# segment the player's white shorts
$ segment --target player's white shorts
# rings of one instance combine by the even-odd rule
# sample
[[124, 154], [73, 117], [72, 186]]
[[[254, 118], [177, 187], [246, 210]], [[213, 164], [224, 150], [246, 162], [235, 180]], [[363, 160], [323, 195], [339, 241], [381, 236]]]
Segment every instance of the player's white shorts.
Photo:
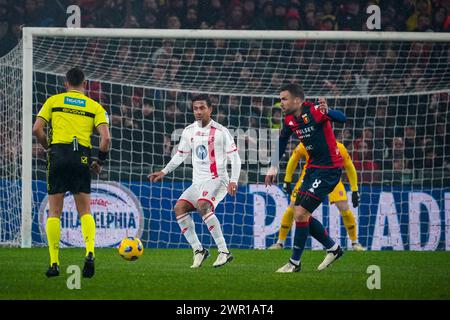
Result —
[[195, 208], [197, 208], [197, 202], [200, 200], [204, 200], [212, 204], [215, 209], [219, 203], [223, 200], [227, 193], [227, 185], [225, 181], [220, 179], [212, 179], [205, 182], [197, 184], [193, 184], [183, 192], [178, 201], [185, 201], [191, 204]]

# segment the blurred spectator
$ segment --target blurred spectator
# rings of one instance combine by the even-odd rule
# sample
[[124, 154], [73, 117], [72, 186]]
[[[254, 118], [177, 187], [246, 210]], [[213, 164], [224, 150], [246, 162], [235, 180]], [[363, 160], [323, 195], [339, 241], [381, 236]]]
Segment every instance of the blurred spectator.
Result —
[[334, 1], [330, 0], [325, 0], [323, 3], [322, 8], [323, 12], [323, 16], [331, 16], [335, 18], [335, 12]]
[[112, 28], [116, 28], [121, 27], [124, 23], [124, 15], [126, 11], [123, 1], [117, 0], [105, 0], [102, 8], [99, 8], [97, 22], [100, 24], [99, 27]]
[[353, 141], [353, 136], [352, 131], [350, 128], [346, 128], [342, 130], [342, 136], [341, 141], [346, 147], [348, 149], [350, 153], [352, 152], [353, 148], [351, 144]]
[[265, 1], [262, 8], [262, 14], [257, 15], [253, 20], [253, 29], [259, 30], [263, 30], [276, 29], [276, 25], [274, 17], [274, 10], [273, 3], [270, 1]]
[[290, 9], [287, 14], [286, 16], [287, 20], [287, 29], [290, 30], [297, 30], [301, 29], [300, 26], [300, 15], [296, 9]]
[[405, 157], [409, 162], [408, 169], [418, 169], [422, 168], [421, 158], [423, 160], [423, 153], [419, 146], [419, 140], [417, 136], [415, 127], [413, 123], [409, 123], [405, 128], [404, 134], [405, 152]]
[[198, 14], [197, 10], [195, 6], [192, 6], [188, 8], [186, 14], [183, 24], [183, 28], [188, 29], [196, 29], [199, 27]]
[[419, 15], [425, 15], [429, 16], [431, 13], [431, 4], [430, 0], [415, 0], [414, 3], [414, 10], [413, 14], [410, 15], [406, 22], [407, 31], [412, 31], [417, 29], [419, 25], [418, 26]]
[[176, 15], [170, 15], [167, 17], [166, 24], [166, 28], [169, 29], [180, 29], [181, 27], [181, 25], [179, 17]]
[[180, 119], [181, 113], [177, 106], [175, 102], [170, 101], [166, 101], [166, 103], [164, 109], [164, 110], [165, 132], [172, 133], [175, 128], [177, 123], [181, 122], [185, 122]]
[[361, 14], [360, 5], [359, 0], [345, 0], [343, 5], [340, 10], [337, 17], [338, 25], [338, 30], [352, 30], [354, 31], [361, 30], [363, 25], [364, 20]]
[[433, 31], [431, 28], [431, 16], [428, 14], [424, 14], [422, 13], [418, 15], [417, 22], [417, 28], [413, 30], [416, 32], [426, 32]]
[[127, 15], [125, 19], [124, 28], [140, 28], [140, 25], [136, 16], [132, 15]]
[[279, 102], [278, 102], [274, 104], [274, 105], [271, 109], [270, 124], [270, 128], [273, 129], [281, 129], [282, 127], [282, 113]]
[[362, 135], [354, 140], [353, 145], [354, 143], [354, 149], [361, 149], [360, 146], [360, 144], [365, 143], [367, 144], [369, 149], [372, 150], [373, 148], [373, 129], [369, 127], [368, 128], [364, 128], [362, 132]]
[[336, 19], [334, 16], [330, 15], [325, 15], [324, 17], [323, 15], [319, 24], [319, 29], [323, 31], [332, 31], [336, 29]]
[[305, 13], [305, 18], [304, 29], [307, 30], [316, 30], [317, 28], [317, 24], [315, 18], [315, 14], [313, 11], [309, 11]]
[[264, 99], [261, 97], [256, 96], [251, 98], [250, 115], [250, 120], [254, 122], [254, 124], [250, 126], [252, 127], [263, 128], [267, 128], [269, 123], [268, 121], [268, 117], [267, 110], [264, 104]]
[[247, 21], [246, 26], [247, 26], [246, 29], [250, 29], [253, 24], [253, 21], [255, 17], [256, 13], [256, 9], [255, 0], [244, 0], [243, 3], [243, 10]]
[[165, 14], [169, 16], [183, 17], [185, 13], [185, 5], [183, 0], [167, 0], [166, 2], [166, 6], [164, 9]]
[[162, 46], [153, 53], [151, 59], [152, 63], [156, 66], [160, 67], [165, 66], [169, 63], [171, 59], [173, 54], [174, 44], [174, 40], [170, 39], [166, 39], [162, 41]]
[[378, 164], [373, 161], [371, 153], [371, 149], [369, 149], [368, 144], [364, 141], [356, 145], [352, 155], [353, 162], [357, 171], [358, 175], [358, 181], [365, 183], [375, 183], [380, 181], [381, 177]]
[[229, 125], [232, 128], [242, 128], [244, 131], [248, 121], [248, 117], [244, 115], [241, 114], [241, 102], [240, 97], [233, 95], [229, 97], [228, 105], [228, 109]]
[[244, 15], [244, 11], [241, 5], [234, 5], [231, 10], [230, 14], [227, 20], [227, 25], [228, 25], [230, 29], [236, 29], [236, 30], [240, 29], [244, 29], [248, 28], [248, 22], [245, 16]]
[[164, 163], [166, 163], [171, 160], [172, 155], [172, 151], [173, 147], [171, 137], [171, 135], [167, 134], [165, 135], [164, 136], [163, 147], [163, 151]]
[[447, 19], [447, 17], [450, 17], [446, 8], [444, 7], [438, 7], [435, 11], [433, 17], [433, 22], [432, 20], [433, 25], [432, 29], [436, 32], [448, 32], [450, 31], [447, 24], [447, 27], [445, 27], [445, 23]]
[[274, 3], [274, 14], [272, 26], [274, 29], [281, 30], [285, 29], [285, 19], [287, 12], [286, 1], [279, 0], [275, 0]]
[[0, 44], [1, 42], [0, 51], [0, 56], [2, 56], [9, 52], [17, 44], [17, 40], [15, 39], [10, 31], [9, 23], [6, 21], [0, 21]]
[[382, 73], [381, 66], [379, 62], [380, 58], [376, 56], [367, 56], [361, 72], [355, 72], [354, 76], [355, 80], [355, 89], [357, 89], [357, 94], [365, 96], [374, 91], [379, 91], [380, 89], [379, 87], [383, 85], [387, 79], [382, 77]]
[[395, 137], [393, 140], [392, 145], [392, 154], [391, 156], [393, 160], [397, 159], [401, 159], [401, 160], [405, 159], [405, 144], [403, 138], [399, 137]]
[[159, 26], [159, 22], [158, 18], [157, 13], [150, 11], [146, 12], [145, 14], [143, 23], [143, 27], [148, 28], [158, 28]]
[[143, 8], [141, 8], [145, 11], [151, 11], [157, 13], [159, 11], [159, 7], [157, 1], [158, 0], [143, 0]]
[[204, 9], [201, 13], [201, 17], [202, 16], [204, 21], [206, 21], [208, 25], [214, 25], [216, 21], [225, 17], [226, 16], [225, 12], [225, 8], [223, 6], [221, 1], [219, 0], [210, 0], [209, 5], [205, 6], [204, 5]]
[[316, 4], [314, 0], [308, 0], [304, 2], [303, 3], [303, 11], [305, 14], [310, 12], [314, 14], [316, 13]]

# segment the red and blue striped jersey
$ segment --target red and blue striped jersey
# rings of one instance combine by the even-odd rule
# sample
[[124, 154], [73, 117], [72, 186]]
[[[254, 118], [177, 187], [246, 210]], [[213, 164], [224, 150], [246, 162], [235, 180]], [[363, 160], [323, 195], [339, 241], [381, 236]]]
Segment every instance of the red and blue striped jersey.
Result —
[[[280, 136], [280, 159], [284, 152], [287, 142], [294, 131], [305, 147], [309, 155], [307, 166], [313, 168], [341, 168], [343, 165], [343, 159], [340, 153], [333, 130], [331, 125], [331, 121], [336, 120], [321, 112], [317, 106], [310, 102], [304, 102], [302, 105], [302, 112], [298, 118], [291, 114], [285, 117]], [[346, 117], [342, 114], [344, 118]]]

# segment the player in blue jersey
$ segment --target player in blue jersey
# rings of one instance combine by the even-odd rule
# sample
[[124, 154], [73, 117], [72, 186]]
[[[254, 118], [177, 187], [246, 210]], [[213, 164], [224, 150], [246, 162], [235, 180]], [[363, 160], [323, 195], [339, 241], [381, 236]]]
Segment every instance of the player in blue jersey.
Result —
[[305, 101], [304, 92], [301, 86], [297, 84], [288, 84], [280, 89], [281, 108], [285, 116], [279, 139], [279, 153], [277, 159], [272, 160], [272, 165], [265, 179], [266, 186], [272, 184], [275, 180], [278, 169], [278, 161], [282, 158], [291, 135], [295, 132], [305, 147], [309, 155], [306, 172], [296, 199], [294, 217], [296, 224], [293, 252], [289, 262], [276, 271], [282, 273], [297, 272], [301, 270], [301, 258], [309, 233], [327, 249], [327, 254], [322, 263], [317, 267], [320, 272], [344, 254], [342, 248], [330, 238], [322, 223], [312, 217], [312, 213], [322, 202], [326, 200], [328, 195], [340, 181], [342, 171], [343, 159], [340, 153], [331, 125], [331, 121], [346, 122], [346, 116], [340, 111], [329, 109], [325, 99], [319, 99], [318, 105]]

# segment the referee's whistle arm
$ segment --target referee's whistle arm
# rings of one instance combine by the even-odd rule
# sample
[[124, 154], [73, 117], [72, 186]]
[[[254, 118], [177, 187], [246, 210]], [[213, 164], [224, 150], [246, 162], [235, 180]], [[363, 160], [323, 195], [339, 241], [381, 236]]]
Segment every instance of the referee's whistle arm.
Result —
[[97, 127], [97, 130], [100, 135], [100, 141], [99, 150], [103, 152], [108, 152], [110, 148], [111, 140], [111, 136], [109, 132], [109, 129], [107, 125], [101, 125]]
[[38, 117], [35, 122], [33, 126], [32, 132], [34, 136], [35, 136], [37, 140], [42, 146], [46, 151], [49, 147], [47, 139], [47, 136], [44, 130], [45, 125], [46, 127], [46, 122], [42, 119]]

